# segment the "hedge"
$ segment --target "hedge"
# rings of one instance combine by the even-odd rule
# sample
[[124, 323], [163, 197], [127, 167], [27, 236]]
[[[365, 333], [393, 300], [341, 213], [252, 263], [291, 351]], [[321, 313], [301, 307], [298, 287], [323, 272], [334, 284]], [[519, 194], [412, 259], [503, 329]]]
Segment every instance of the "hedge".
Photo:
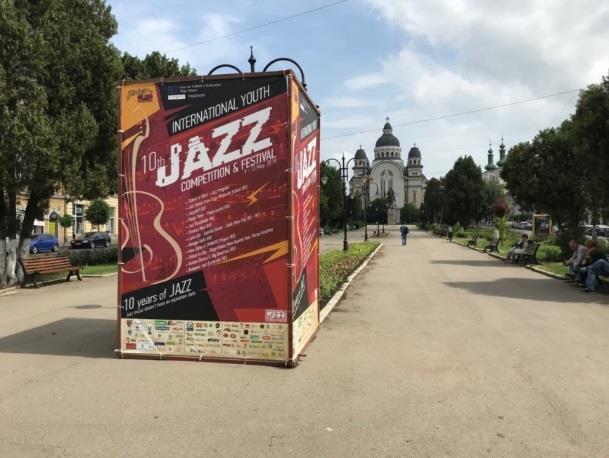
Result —
[[112, 246], [107, 248], [75, 249], [62, 249], [60, 254], [63, 255], [68, 256], [74, 266], [81, 266], [117, 263], [118, 256], [117, 255], [117, 246]]

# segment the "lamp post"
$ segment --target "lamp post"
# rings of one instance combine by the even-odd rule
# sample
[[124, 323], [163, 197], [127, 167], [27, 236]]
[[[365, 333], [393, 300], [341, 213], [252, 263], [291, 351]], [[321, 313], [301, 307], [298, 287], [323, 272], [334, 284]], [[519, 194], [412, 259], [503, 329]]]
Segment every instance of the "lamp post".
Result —
[[377, 189], [378, 194], [378, 186], [374, 183], [372, 178], [370, 175], [370, 169], [368, 166], [365, 170], [364, 193], [364, 241], [368, 241], [367, 220], [367, 207], [369, 206], [369, 202], [370, 184], [373, 184]]
[[[344, 153], [343, 153], [341, 162], [333, 158], [328, 159], [323, 162], [327, 165], [329, 165], [331, 161], [337, 162], [342, 184], [343, 204], [343, 227], [344, 233], [343, 246], [343, 250], [346, 251], [348, 250], [347, 228], [347, 203], [346, 184], [348, 177], [348, 169], [350, 162], [354, 160], [354, 157], [345, 162], [345, 157]], [[322, 182], [324, 185], [327, 181], [327, 177], [322, 177]]]

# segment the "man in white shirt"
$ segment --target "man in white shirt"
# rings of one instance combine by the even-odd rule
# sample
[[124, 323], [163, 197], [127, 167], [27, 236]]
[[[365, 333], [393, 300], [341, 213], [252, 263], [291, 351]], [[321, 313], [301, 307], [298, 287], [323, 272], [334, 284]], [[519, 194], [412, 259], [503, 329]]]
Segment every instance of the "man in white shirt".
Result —
[[572, 252], [572, 257], [565, 261], [565, 265], [569, 268], [568, 276], [574, 277], [577, 273], [580, 267], [580, 265], [586, 254], [588, 250], [586, 246], [574, 240], [569, 241], [569, 247]]

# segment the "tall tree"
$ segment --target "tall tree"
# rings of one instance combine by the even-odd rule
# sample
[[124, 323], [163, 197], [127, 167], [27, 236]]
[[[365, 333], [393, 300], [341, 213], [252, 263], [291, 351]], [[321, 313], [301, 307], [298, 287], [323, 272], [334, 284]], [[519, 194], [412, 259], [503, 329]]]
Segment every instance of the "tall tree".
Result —
[[192, 76], [196, 75], [196, 71], [188, 63], [184, 64], [180, 64], [177, 58], [170, 58], [156, 50], [141, 59], [124, 52], [121, 58], [125, 79], [143, 79], [178, 76]]
[[421, 220], [427, 224], [437, 223], [441, 222], [444, 204], [441, 182], [436, 178], [432, 178], [428, 181], [424, 198], [421, 208]]
[[330, 226], [338, 226], [342, 224], [343, 200], [343, 188], [339, 170], [322, 162], [320, 172], [322, 179], [320, 205], [320, 223], [323, 227]]
[[474, 161], [471, 156], [459, 157], [444, 179], [444, 194], [446, 205], [445, 220], [451, 224], [459, 223], [465, 227], [479, 220], [484, 201], [484, 186], [481, 169]]
[[592, 197], [590, 204], [596, 222], [599, 214], [609, 206], [609, 153], [609, 75], [602, 78], [602, 83], [589, 86], [580, 93], [575, 112], [572, 118], [573, 124], [573, 138], [581, 160], [577, 167], [586, 177], [586, 189]]
[[[32, 177], [49, 173], [55, 174], [54, 158], [49, 149], [53, 150], [56, 144], [55, 138], [52, 134], [51, 124], [46, 116], [48, 105], [47, 95], [41, 80], [45, 70], [45, 61], [47, 45], [43, 32], [33, 27], [28, 21], [27, 12], [10, 0], [0, 0], [0, 28], [2, 36], [2, 45], [0, 51], [0, 143], [0, 248], [2, 255], [0, 265], [0, 284], [16, 282], [16, 254], [17, 250], [16, 235], [20, 225], [16, 213], [16, 204], [17, 194], [21, 189], [35, 185], [37, 195], [29, 210], [32, 215], [38, 207], [38, 201], [44, 200], [47, 190]], [[4, 255], [8, 251], [8, 260], [4, 261]], [[9, 242], [7, 248], [4, 241], [8, 238]]]
[[544, 129], [537, 134], [531, 143], [517, 145], [510, 153], [502, 172], [503, 177], [509, 190], [523, 208], [541, 213], [549, 213], [555, 223], [562, 227], [563, 238], [562, 243], [566, 244], [569, 238], [574, 238], [580, 235], [578, 226], [590, 204], [589, 193], [587, 192], [588, 178], [581, 170], [583, 159], [582, 155], [575, 146], [573, 123], [565, 120], [559, 128]]

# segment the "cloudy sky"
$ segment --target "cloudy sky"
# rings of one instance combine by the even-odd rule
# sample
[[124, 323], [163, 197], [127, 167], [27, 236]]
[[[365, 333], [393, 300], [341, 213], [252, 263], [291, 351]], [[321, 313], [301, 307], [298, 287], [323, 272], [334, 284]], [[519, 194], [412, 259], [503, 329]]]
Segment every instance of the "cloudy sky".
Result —
[[361, 143], [372, 160], [374, 144], [388, 115], [406, 153], [414, 142], [421, 150], [427, 177], [444, 175], [459, 155], [470, 154], [483, 166], [490, 140], [496, 150], [503, 134], [507, 146], [530, 139], [539, 129], [558, 124], [573, 112], [577, 91], [497, 109], [424, 122], [419, 121], [522, 101], [585, 87], [609, 73], [609, 2], [605, 0], [511, 0], [495, 1], [455, 0], [349, 0], [325, 9], [224, 38], [216, 38], [337, 2], [337, 0], [172, 0], [150, 0], [146, 1], [110, 0], [120, 31], [113, 41], [122, 50], [141, 56], [155, 49], [189, 63], [204, 75], [216, 64], [229, 63], [248, 69], [249, 45], [253, 45], [259, 68], [275, 57], [291, 57], [304, 66], [309, 92], [322, 110], [322, 158], [352, 155]]

